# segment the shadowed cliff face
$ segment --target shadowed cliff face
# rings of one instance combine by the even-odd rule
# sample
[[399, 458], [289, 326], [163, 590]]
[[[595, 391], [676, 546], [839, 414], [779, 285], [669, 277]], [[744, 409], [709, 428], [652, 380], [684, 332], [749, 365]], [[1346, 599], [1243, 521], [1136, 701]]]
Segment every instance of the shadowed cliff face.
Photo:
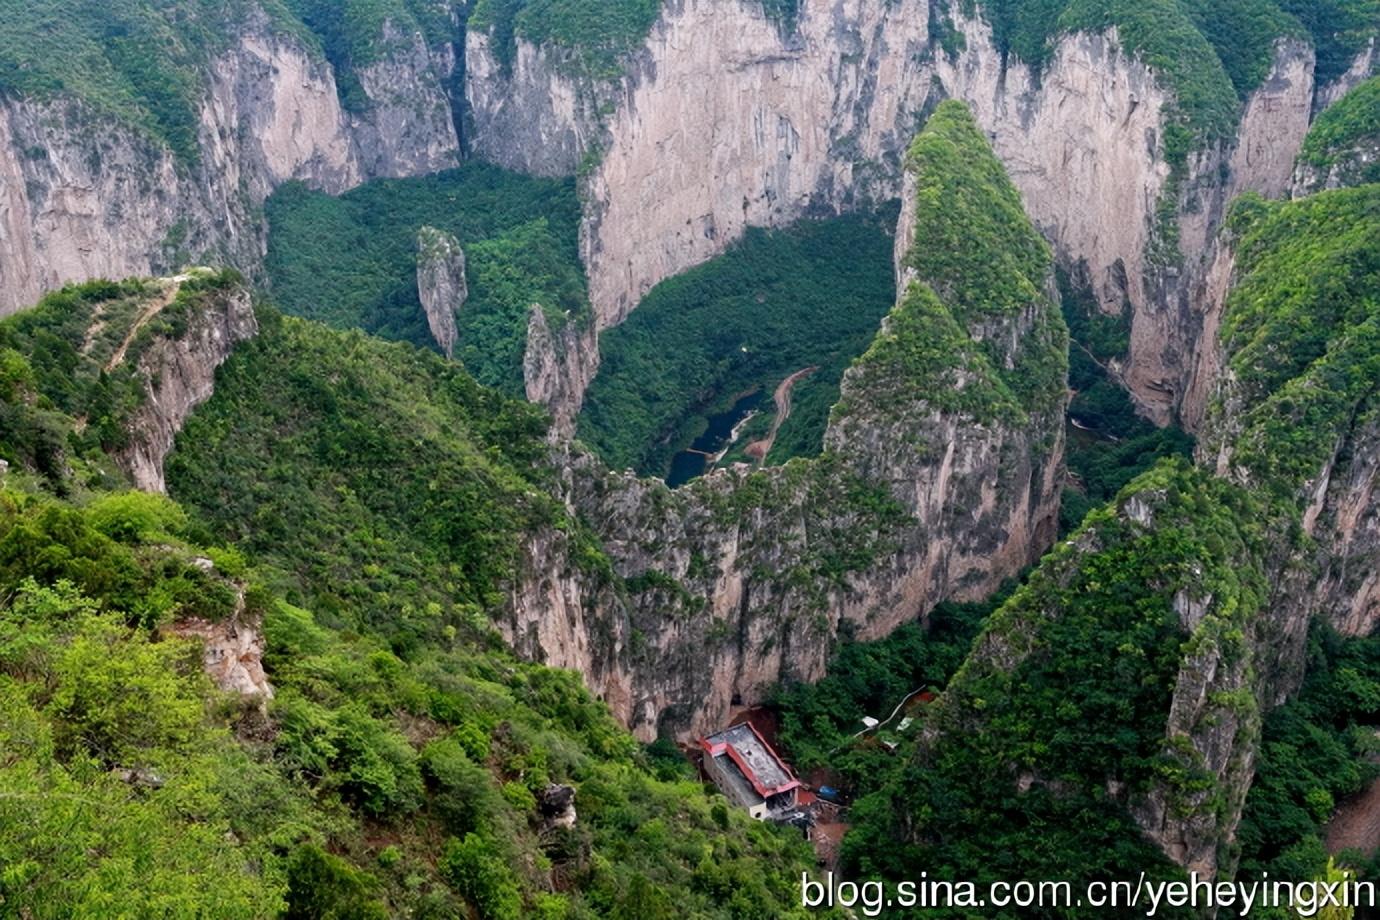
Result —
[[[949, 102], [936, 114], [911, 153], [911, 187], [924, 200], [904, 210], [912, 246], [903, 263], [906, 287], [870, 350], [848, 371], [829, 426], [824, 457], [753, 472], [744, 468], [716, 471], [680, 489], [608, 470], [579, 454], [567, 458], [569, 500], [602, 541], [626, 595], [547, 576], [534, 590], [520, 589], [505, 633], [521, 653], [580, 670], [638, 736], [651, 739], [659, 729], [683, 735], [710, 729], [783, 678], [819, 679], [843, 624], [862, 637], [879, 637], [945, 599], [980, 599], [1038, 557], [1053, 539], [1062, 471], [1067, 339], [1053, 289], [1049, 251], [1022, 211], [1017, 195], [965, 107]], [[558, 571], [559, 541], [547, 539], [529, 546], [533, 573]]]

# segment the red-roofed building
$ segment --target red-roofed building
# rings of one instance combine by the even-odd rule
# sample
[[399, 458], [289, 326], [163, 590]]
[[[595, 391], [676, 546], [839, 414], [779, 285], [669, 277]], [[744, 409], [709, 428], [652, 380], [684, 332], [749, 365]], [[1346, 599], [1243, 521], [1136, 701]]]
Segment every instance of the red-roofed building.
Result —
[[751, 723], [742, 723], [700, 740], [706, 773], [729, 799], [748, 810], [751, 816], [759, 820], [796, 808], [800, 783], [789, 768]]

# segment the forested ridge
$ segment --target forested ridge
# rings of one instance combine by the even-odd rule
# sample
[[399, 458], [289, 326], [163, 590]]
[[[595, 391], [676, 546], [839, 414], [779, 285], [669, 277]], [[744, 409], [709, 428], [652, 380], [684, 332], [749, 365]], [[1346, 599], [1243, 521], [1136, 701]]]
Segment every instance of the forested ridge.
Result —
[[[1340, 849], [1336, 819], [1380, 781], [1380, 639], [1374, 637], [1380, 409], [1380, 77], [1344, 76], [1380, 30], [1380, 0], [974, 0], [913, 5], [930, 18], [904, 57], [936, 74], [989, 28], [1002, 78], [1039, 87], [1066, 35], [1109, 32], [1166, 90], [1162, 121], [1144, 132], [1152, 210], [1142, 266], [1085, 258], [1069, 240], [1083, 225], [1040, 222], [1006, 137], [956, 98], [916, 104], [868, 161], [863, 127], [833, 138], [805, 192], [801, 125], [753, 110], [758, 147], [785, 150], [752, 194], [801, 196], [730, 242], [718, 210], [654, 240], [717, 255], [646, 290], [622, 322], [596, 332], [589, 277], [639, 266], [598, 264], [611, 195], [695, 193], [697, 180], [637, 183], [638, 163], [596, 163], [649, 73], [662, 0], [33, 0], [0, 0], [0, 125], [96, 136], [80, 167], [121, 181], [153, 149], [130, 202], [178, 183], [178, 207], [233, 137], [292, 107], [264, 106], [221, 123], [204, 112], [215, 60], [246, 36], [300, 47], [325, 100], [321, 148], [243, 170], [209, 209], [257, 264], [67, 285], [0, 323], [0, 917], [504, 920], [792, 920], [853, 915], [800, 908], [801, 875], [831, 868], [854, 880], [1181, 879], [1202, 866], [1226, 880], [1380, 877], [1380, 849]], [[753, 821], [694, 768], [697, 735], [756, 709], [799, 776], [843, 790], [842, 842], [816, 851], [796, 826]], [[550, 86], [504, 85], [514, 100], [536, 92], [535, 137], [578, 148], [562, 178], [522, 175], [473, 159], [465, 52], [485, 44], [505, 85], [534, 45]], [[74, 275], [52, 255], [87, 189], [74, 163], [13, 143], [37, 286]], [[1232, 155], [1247, 102], [1283, 98], [1303, 140], [1287, 192], [1267, 201]], [[454, 236], [466, 259], [453, 360], [437, 349], [417, 285], [422, 227]], [[808, 30], [843, 8], [794, 0], [741, 2], [781, 38], [763, 73], [857, 44], [845, 28], [820, 45]], [[681, 487], [658, 481], [717, 417], [754, 395], [761, 400], [711, 474]], [[397, 163], [367, 166], [360, 141], [424, 95], [441, 131], [399, 144]], [[575, 419], [524, 401], [531, 316], [556, 332], [545, 370]], [[369, 71], [394, 54], [417, 65], [380, 124]], [[1262, 98], [1276, 54], [1297, 44], [1313, 90]], [[147, 222], [166, 256], [199, 230], [164, 198]], [[1169, 313], [1178, 323], [1140, 390], [1132, 363]], [[161, 438], [154, 461], [167, 494], [136, 491], [133, 454]], [[896, 192], [903, 188], [911, 247], [895, 259]], [[1180, 226], [1208, 228], [1201, 253], [1171, 247]], [[73, 235], [78, 278], [107, 254]], [[773, 418], [772, 392], [793, 378], [789, 419]], [[1088, 911], [1049, 909], [992, 916], [1079, 918]], [[848, 50], [827, 60], [830, 79], [854, 65]], [[105, 142], [129, 126], [151, 145]], [[460, 167], [403, 179], [423, 161]], [[1143, 416], [1166, 393], [1168, 425]], [[234, 91], [258, 92], [251, 66]]]
[[[545, 526], [579, 530], [546, 495], [539, 412], [479, 386], [461, 370], [428, 353], [260, 310], [261, 335], [231, 358], [209, 403], [169, 464], [174, 499], [130, 492], [87, 415], [113, 382], [105, 373], [74, 376], [93, 316], [118, 316], [149, 293], [141, 283], [94, 283], [57, 292], [34, 310], [0, 324], [0, 456], [10, 465], [0, 482], [0, 736], [9, 755], [0, 767], [0, 905], [24, 917], [317, 917], [673, 917], [783, 916], [807, 853], [798, 835], [759, 824], [710, 797], [681, 763], [653, 760], [583, 688], [578, 676], [515, 660], [488, 621], [509, 572], [517, 528]], [[204, 674], [196, 641], [181, 638], [187, 623], [235, 623], [263, 631], [272, 700], [217, 691]], [[553, 783], [574, 787], [579, 821], [571, 828], [545, 824], [537, 803]], [[242, 282], [222, 274], [189, 292], [185, 310], [208, 309]], [[133, 376], [105, 427], [117, 432], [144, 392]], [[177, 336], [177, 317], [148, 335]], [[590, 543], [583, 565], [607, 566]]]

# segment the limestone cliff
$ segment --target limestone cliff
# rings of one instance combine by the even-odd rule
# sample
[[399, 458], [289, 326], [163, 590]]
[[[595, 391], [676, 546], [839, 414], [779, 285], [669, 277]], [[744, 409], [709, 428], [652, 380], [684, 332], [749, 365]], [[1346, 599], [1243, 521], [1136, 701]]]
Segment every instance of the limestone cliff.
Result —
[[[1377, 185], [1272, 204], [1250, 195], [1234, 208], [1209, 273], [1211, 331], [1199, 375], [1206, 381], [1196, 469], [1163, 466], [1130, 485], [1113, 506], [1090, 516], [1082, 531], [1048, 557], [1023, 589], [995, 615], [947, 693], [921, 758], [980, 734], [987, 749], [1019, 766], [1002, 794], [1021, 798], [1038, 786], [1072, 801], [1092, 790], [1120, 803], [1168, 858], [1198, 872], [1231, 871], [1234, 835], [1258, 751], [1260, 715], [1286, 699], [1301, 684], [1309, 624], [1320, 617], [1345, 634], [1369, 635], [1380, 620], [1380, 502], [1376, 501], [1380, 415], [1374, 297]], [[1089, 750], [1100, 711], [1128, 706], [1141, 737], [1138, 755], [1121, 740], [1125, 756], [1070, 773], [1054, 739], [1066, 724]], [[1141, 698], [1132, 681], [1107, 680], [1105, 667], [1119, 674], [1157, 660], [1165, 696]], [[1126, 598], [1155, 615], [1141, 624], [1173, 622], [1171, 631], [1125, 644], [1114, 631], [1135, 626]], [[1068, 688], [1070, 705], [1052, 715], [1026, 697], [1051, 684]], [[1016, 712], [986, 713], [984, 699], [1014, 701]], [[1091, 663], [1098, 647], [1116, 650], [1110, 666]], [[1157, 749], [1158, 767], [1147, 771], [1144, 755]]]
[[[520, 653], [581, 671], [625, 723], [644, 739], [663, 731], [685, 735], [717, 725], [737, 706], [757, 703], [777, 680], [819, 678], [841, 629], [872, 639], [924, 614], [941, 599], [978, 599], [1037, 558], [1053, 537], [1062, 472], [1066, 336], [1051, 289], [1049, 254], [1020, 209], [1019, 200], [965, 109], [941, 108], [915, 148], [912, 187], [933, 190], [923, 206], [905, 210], [919, 232], [905, 262], [910, 282], [871, 349], [846, 375], [821, 458], [758, 471], [742, 467], [714, 472], [680, 489], [606, 469], [577, 450], [563, 459], [570, 503], [602, 543], [623, 590], [551, 580], [518, 594], [505, 632]], [[979, 254], [984, 269], [950, 262], [949, 232], [962, 239], [969, 215], [953, 201], [979, 202], [980, 225], [1013, 249]], [[551, 571], [552, 540], [531, 546], [532, 571]], [[546, 322], [534, 309], [533, 331], [542, 338]]]
[[523, 365], [525, 395], [530, 402], [543, 406], [551, 412], [553, 438], [568, 439], [574, 435], [577, 415], [582, 405], [583, 396], [599, 366], [597, 333], [590, 316], [565, 317], [555, 330], [541, 305], [533, 304], [529, 310]]
[[[1210, 876], [1225, 862], [1251, 776], [1258, 738], [1265, 663], [1260, 653], [1273, 638], [1258, 618], [1266, 592], [1258, 529], [1239, 516], [1250, 507], [1243, 493], [1199, 470], [1168, 464], [1140, 477], [1112, 507], [1092, 514], [1079, 532], [1047, 556], [1025, 586], [992, 616], [972, 652], [928, 718], [917, 761], [935, 770], [935, 781], [963, 790], [979, 784], [1000, 812], [1030, 816], [1059, 806], [1098, 813], [1115, 803], [1175, 863]], [[1091, 845], [1127, 842], [1126, 830], [1106, 831], [1091, 824], [1077, 832]], [[995, 769], [980, 777], [951, 772], [950, 763], [972, 763], [968, 751]], [[918, 843], [957, 830], [921, 820], [912, 832]]]
[[1358, 84], [1320, 114], [1305, 140], [1299, 155], [1293, 178], [1293, 197], [1301, 197], [1318, 191], [1345, 187], [1380, 181], [1380, 75]]
[[[183, 292], [180, 287], [193, 277], [181, 276], [162, 282], [165, 290], [140, 319], [143, 324], [153, 319], [159, 310], [175, 307], [183, 314], [178, 321], [182, 327], [177, 335], [158, 336], [144, 348], [138, 359], [137, 372], [144, 382], [144, 397], [128, 421], [129, 442], [116, 456], [137, 487], [146, 491], [165, 492], [164, 461], [174, 445], [174, 439], [193, 410], [212, 396], [215, 371], [228, 358], [235, 345], [256, 335], [258, 328], [249, 291], [239, 285], [202, 292]], [[136, 326], [129, 334], [136, 337], [141, 332]], [[117, 354], [111, 365], [118, 365], [121, 355]]]
[[417, 289], [433, 338], [447, 357], [452, 357], [458, 334], [456, 318], [468, 297], [465, 255], [460, 243], [453, 235], [431, 227], [423, 227], [417, 233]]
[[468, 36], [469, 90], [476, 152], [512, 168], [568, 172], [585, 163], [584, 254], [599, 328], [619, 323], [656, 282], [718, 254], [749, 225], [784, 225], [802, 216], [895, 197], [900, 193], [902, 153], [918, 121], [941, 99], [954, 96], [968, 102], [1012, 176], [1035, 223], [1110, 312], [1130, 304], [1133, 332], [1121, 375], [1145, 413], [1163, 423], [1176, 415], [1193, 382], [1191, 355], [1202, 335], [1201, 294], [1211, 259], [1202, 256], [1230, 198], [1246, 188], [1281, 195], [1314, 106], [1313, 50], [1294, 38], [1277, 43], [1271, 72], [1245, 101], [1235, 133], [1203, 145], [1183, 166], [1171, 169], [1165, 145], [1177, 104], [1158, 74], [1124, 50], [1116, 30], [1063, 35], [1038, 73], [1017, 57], [999, 52], [989, 23], [953, 5], [907, 0], [884, 4], [847, 0], [804, 0], [788, 28], [750, 1], [672, 0], [612, 88], [573, 75], [556, 50], [529, 45], [520, 37], [507, 75], [483, 32]]
[[420, 38], [392, 35], [391, 54], [358, 75], [370, 103], [362, 112], [350, 113], [341, 104], [333, 68], [294, 34], [275, 28], [266, 15], [254, 15], [206, 67], [200, 103], [195, 162], [186, 161], [127, 122], [97, 114], [88, 104], [72, 97], [32, 98], [7, 95], [0, 103], [0, 301], [0, 315], [35, 302], [44, 291], [78, 279], [156, 274], [195, 260], [232, 264], [253, 272], [263, 254], [260, 205], [278, 184], [294, 178], [335, 194], [373, 176], [409, 175], [457, 165], [459, 144], [438, 69], [455, 66], [454, 60], [428, 52]]
[[1371, 258], [1380, 229], [1376, 216], [1377, 186], [1330, 191], [1285, 204], [1243, 201], [1233, 219], [1235, 232], [1225, 244], [1231, 251], [1233, 283], [1221, 305], [1222, 331], [1215, 344], [1220, 371], [1204, 421], [1198, 459], [1224, 477], [1275, 494], [1308, 542], [1278, 565], [1294, 569], [1279, 583], [1275, 605], [1305, 624], [1314, 615], [1324, 616], [1342, 633], [1366, 636], [1380, 623], [1380, 502], [1376, 497], [1380, 409], [1375, 398], [1375, 363], [1371, 333], [1375, 273]]
[[600, 144], [599, 99], [606, 87], [571, 76], [569, 55], [558, 49], [538, 46], [518, 35], [509, 65], [502, 63], [494, 49], [495, 38], [488, 32], [472, 30], [466, 34], [466, 111], [475, 128], [470, 139], [471, 154], [514, 170], [542, 176], [574, 175], [586, 154]]

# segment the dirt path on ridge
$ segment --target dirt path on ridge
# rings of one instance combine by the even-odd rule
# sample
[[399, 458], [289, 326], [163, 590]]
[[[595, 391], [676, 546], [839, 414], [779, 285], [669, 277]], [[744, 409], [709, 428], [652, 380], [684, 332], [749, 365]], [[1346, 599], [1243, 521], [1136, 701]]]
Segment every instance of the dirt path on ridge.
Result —
[[151, 300], [131, 325], [126, 335], [105, 366], [107, 372], [111, 371], [122, 363], [129, 348], [142, 328], [165, 308], [173, 302], [181, 288], [181, 283], [186, 280], [186, 276], [177, 276], [165, 284], [161, 295]]

